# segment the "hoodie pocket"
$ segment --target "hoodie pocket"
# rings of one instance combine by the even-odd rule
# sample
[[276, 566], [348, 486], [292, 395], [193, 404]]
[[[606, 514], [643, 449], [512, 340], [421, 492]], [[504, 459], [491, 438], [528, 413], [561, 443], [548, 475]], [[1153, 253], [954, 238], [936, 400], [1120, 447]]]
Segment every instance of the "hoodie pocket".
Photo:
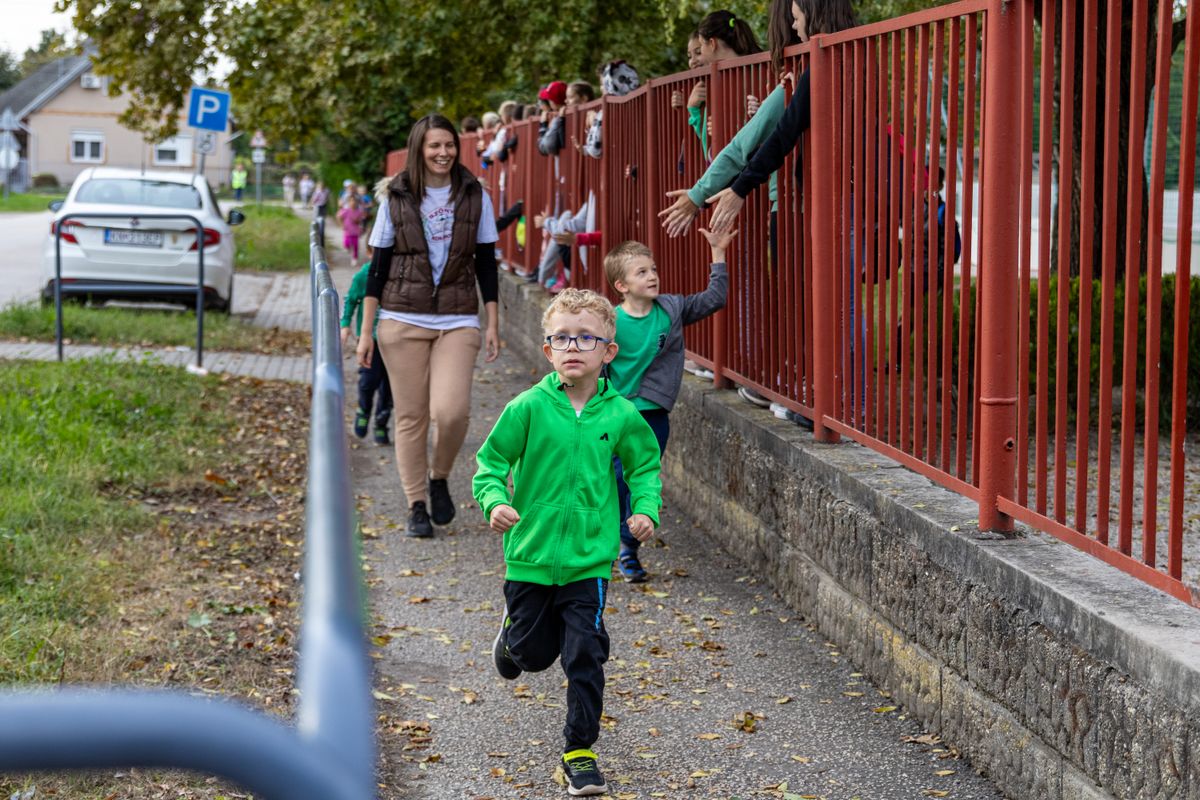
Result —
[[570, 515], [570, 529], [571, 553], [570, 562], [572, 566], [584, 567], [610, 561], [616, 557], [619, 539], [619, 529], [606, 530], [600, 523], [600, 516], [597, 510], [592, 508], [573, 509]]
[[553, 562], [555, 533], [560, 523], [561, 507], [546, 503], [535, 503], [521, 516], [521, 520], [505, 535], [504, 552], [506, 561], [528, 564], [549, 565]]

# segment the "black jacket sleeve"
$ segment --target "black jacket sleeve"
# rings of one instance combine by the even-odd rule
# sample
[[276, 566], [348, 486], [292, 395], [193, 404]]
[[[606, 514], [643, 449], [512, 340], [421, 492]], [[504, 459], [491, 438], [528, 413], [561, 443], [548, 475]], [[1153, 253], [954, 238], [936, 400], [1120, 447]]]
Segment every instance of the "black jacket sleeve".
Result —
[[760, 147], [744, 169], [731, 185], [734, 192], [740, 197], [745, 198], [755, 189], [769, 180], [770, 175], [778, 170], [801, 136], [810, 126], [810, 96], [809, 73], [805, 70], [797, 81], [796, 89], [775, 130]]
[[476, 277], [484, 303], [498, 302], [498, 273], [495, 252], [496, 243], [480, 243], [476, 245], [475, 263]]
[[381, 298], [384, 287], [387, 281], [394, 249], [391, 245], [386, 247], [375, 247], [368, 275], [365, 295], [377, 299]]

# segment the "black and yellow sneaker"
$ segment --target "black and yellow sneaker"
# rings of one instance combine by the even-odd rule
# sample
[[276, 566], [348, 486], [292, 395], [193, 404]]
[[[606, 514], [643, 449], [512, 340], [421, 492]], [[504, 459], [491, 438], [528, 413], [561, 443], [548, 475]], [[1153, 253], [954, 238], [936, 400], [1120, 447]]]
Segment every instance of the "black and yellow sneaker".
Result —
[[608, 790], [604, 779], [598, 768], [596, 754], [589, 749], [578, 749], [564, 753], [562, 757], [562, 765], [568, 781], [568, 793], [572, 796], [587, 796], [604, 794]]
[[507, 609], [505, 609], [502, 625], [493, 645], [493, 657], [498, 674], [507, 680], [515, 680], [522, 672], [521, 668], [513, 661], [508, 652], [505, 635], [508, 627], [512, 624], [507, 614]]

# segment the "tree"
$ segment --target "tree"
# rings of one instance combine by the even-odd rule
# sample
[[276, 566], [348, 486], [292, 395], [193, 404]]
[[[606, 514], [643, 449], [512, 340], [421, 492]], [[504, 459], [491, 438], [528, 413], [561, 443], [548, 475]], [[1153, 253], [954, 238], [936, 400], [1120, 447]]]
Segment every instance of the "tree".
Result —
[[26, 50], [20, 64], [22, 76], [26, 77], [43, 65], [72, 54], [76, 51], [73, 44], [69, 43], [65, 33], [52, 29], [41, 30], [39, 44]]
[[21, 80], [22, 76], [20, 65], [16, 57], [12, 52], [5, 50], [0, 50], [0, 92], [3, 92]]
[[[58, 0], [57, 10], [73, 12], [74, 27], [97, 45], [96, 70], [111, 77], [110, 92], [134, 95], [121, 122], [157, 140], [172, 135], [194, 75], [211, 82], [219, 59], [233, 64], [225, 82], [232, 93], [238, 125], [270, 131], [272, 139], [296, 146], [325, 136], [361, 160], [380, 164], [387, 150], [401, 146], [414, 118], [434, 110], [456, 119], [467, 113], [476, 114], [508, 96], [532, 97], [537, 86], [554, 79], [595, 81], [597, 66], [613, 58], [624, 58], [649, 77], [685, 67], [685, 36], [709, 4], [706, 0], [563, 0], [553, 6], [531, 0], [503, 0], [481, 4], [440, 0], [408, 0], [402, 4], [372, 0], [332, 4], [319, 0], [296, 0], [286, 3], [258, 3], [247, 0]], [[733, 0], [727, 6], [750, 19], [765, 19], [766, 0]]]

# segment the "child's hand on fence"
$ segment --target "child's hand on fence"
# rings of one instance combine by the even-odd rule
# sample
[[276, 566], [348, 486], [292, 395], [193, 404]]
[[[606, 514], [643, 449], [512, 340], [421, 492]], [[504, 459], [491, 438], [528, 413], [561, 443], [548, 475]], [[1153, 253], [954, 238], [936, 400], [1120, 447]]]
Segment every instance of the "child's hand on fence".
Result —
[[535, 214], [533, 220], [535, 228], [540, 229], [544, 227], [544, 223], [548, 215], [548, 210]]
[[646, 514], [632, 514], [627, 520], [627, 524], [631, 534], [640, 542], [644, 542], [650, 538], [654, 533], [654, 523]]
[[676, 109], [685, 107], [685, 98], [682, 91], [678, 90], [673, 90], [671, 94], [671, 107]]
[[761, 104], [758, 98], [754, 95], [746, 95], [746, 113], [748, 119], [753, 117], [759, 109]]
[[512, 507], [506, 504], [500, 504], [493, 509], [490, 516], [490, 527], [494, 532], [503, 534], [520, 521], [520, 517], [517, 511]]
[[559, 233], [555, 233], [552, 237], [556, 244], [570, 246], [574, 246], [576, 241], [576, 233], [569, 231], [564, 231]]
[[685, 233], [693, 220], [699, 214], [699, 209], [689, 198], [686, 190], [672, 190], [666, 193], [668, 198], [674, 198], [674, 204], [659, 212], [659, 217], [670, 238], [675, 238]]
[[733, 225], [745, 202], [744, 198], [740, 197], [731, 188], [727, 188], [707, 199], [707, 203], [715, 205], [710, 223], [712, 231], [716, 233], [723, 233], [732, 229]]
[[698, 81], [693, 88], [690, 94], [686, 105], [691, 108], [699, 108], [705, 104], [707, 95], [706, 90], [706, 85], [704, 81]]
[[709, 243], [711, 250], [713, 263], [722, 262], [726, 262], [726, 252], [729, 245], [737, 234], [737, 230], [721, 233], [715, 233], [704, 228], [697, 229]]

